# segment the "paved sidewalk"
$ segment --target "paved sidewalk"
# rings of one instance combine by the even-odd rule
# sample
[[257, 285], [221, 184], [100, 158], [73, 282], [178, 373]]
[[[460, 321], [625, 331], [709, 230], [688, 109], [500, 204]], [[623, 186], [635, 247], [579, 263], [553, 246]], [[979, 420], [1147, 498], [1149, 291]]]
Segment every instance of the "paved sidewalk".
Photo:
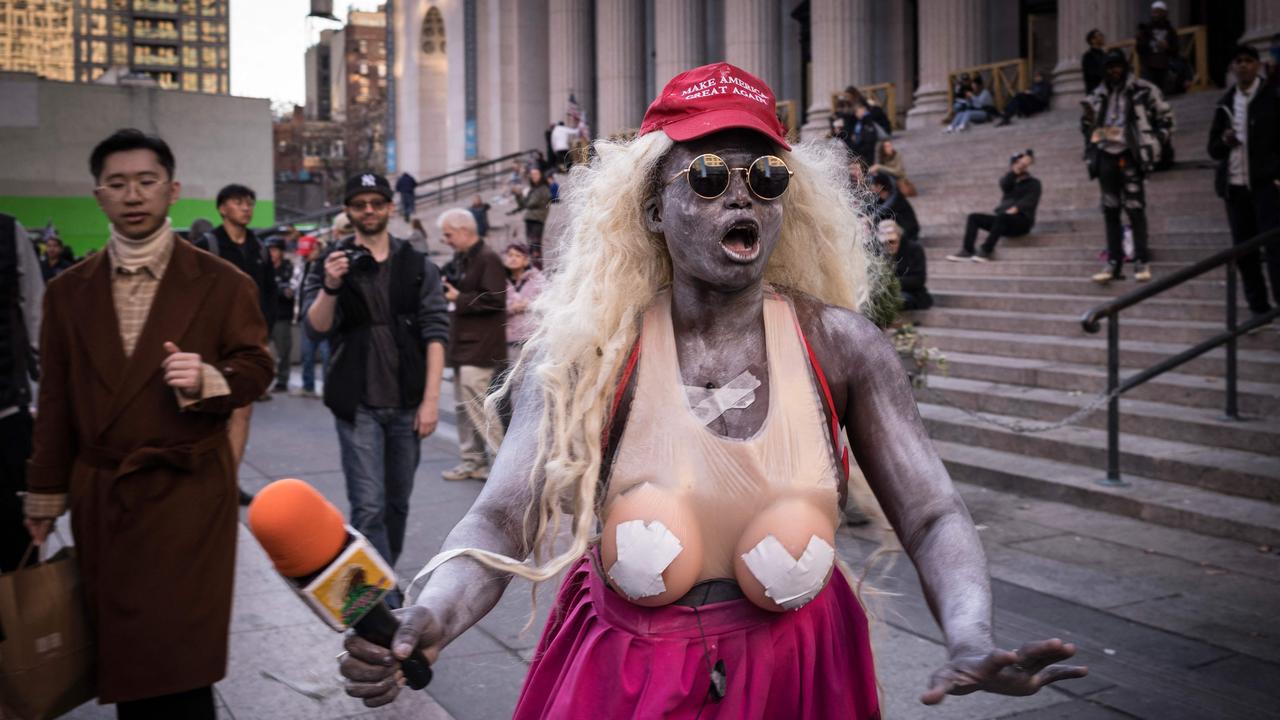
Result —
[[[1055, 635], [1076, 643], [1092, 674], [1022, 699], [979, 694], [947, 698], [939, 707], [927, 708], [916, 700], [946, 654], [910, 563], [898, 552], [883, 553], [870, 582], [879, 592], [865, 595], [872, 614], [877, 667], [888, 718], [896, 720], [980, 720], [986, 718], [1105, 720], [1137, 717], [1163, 720], [1272, 717], [1280, 697], [1280, 569], [1277, 550], [1207, 537], [1108, 514], [960, 484], [991, 561], [997, 641], [1008, 646]], [[317, 701], [261, 674], [265, 669], [291, 682], [335, 688], [333, 656], [340, 651], [340, 639], [310, 613], [273, 572], [251, 537], [241, 534], [229, 678], [216, 686], [224, 718], [446, 718], [490, 720], [511, 714], [557, 584], [542, 587], [533, 616], [529, 583], [514, 581], [495, 609], [442, 653], [427, 693], [407, 693], [389, 708], [371, 712], [337, 692]], [[296, 476], [311, 482], [344, 512], [347, 506], [332, 418], [319, 401], [281, 396], [257, 406], [241, 482], [252, 491], [279, 477]], [[406, 581], [429, 559], [481, 490], [481, 482], [443, 482], [439, 473], [458, 461], [450, 387], [446, 382], [441, 428], [425, 442], [414, 491], [406, 548], [396, 570]], [[838, 535], [839, 556], [858, 570], [885, 536], [875, 527], [843, 528]], [[87, 707], [70, 716], [77, 719], [115, 717], [108, 710]]]

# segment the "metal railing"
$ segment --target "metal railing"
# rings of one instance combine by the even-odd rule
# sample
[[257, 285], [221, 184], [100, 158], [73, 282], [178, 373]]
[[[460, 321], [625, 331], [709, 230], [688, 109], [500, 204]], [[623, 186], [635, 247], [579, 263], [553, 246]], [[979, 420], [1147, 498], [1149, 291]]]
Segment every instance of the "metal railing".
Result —
[[[415, 209], [423, 205], [459, 199], [465, 195], [501, 183], [501, 178], [509, 174], [511, 160], [530, 158], [535, 150], [524, 150], [474, 164], [464, 168], [434, 176], [418, 181], [415, 196]], [[340, 206], [332, 206], [323, 210], [292, 217], [278, 216], [277, 221], [296, 224], [317, 223], [323, 225], [345, 209]]]
[[994, 104], [998, 111], [1003, 111], [1006, 103], [1019, 92], [1027, 89], [1030, 75], [1028, 59], [1024, 58], [1013, 58], [1006, 60], [954, 70], [948, 74], [947, 84], [948, 92], [948, 118], [952, 114], [955, 101], [955, 88], [960, 76], [967, 74], [970, 78], [977, 76], [982, 76], [986, 88], [991, 91]]
[[[1127, 485], [1120, 475], [1119, 426], [1119, 404], [1121, 395], [1222, 345], [1226, 345], [1225, 419], [1241, 421], [1238, 409], [1237, 374], [1237, 338], [1280, 317], [1280, 306], [1264, 314], [1255, 316], [1242, 324], [1237, 324], [1237, 260], [1243, 255], [1258, 252], [1265, 244], [1272, 243], [1268, 251], [1280, 251], [1280, 230], [1272, 230], [1181, 269], [1150, 284], [1095, 307], [1087, 312], [1081, 319], [1084, 330], [1089, 333], [1099, 332], [1101, 319], [1107, 318], [1107, 475], [1100, 483], [1117, 487]], [[1226, 330], [1141, 371], [1120, 379], [1120, 312], [1147, 299], [1224, 265], [1227, 265], [1226, 299]]]
[[[1187, 91], [1192, 92], [1211, 88], [1208, 70], [1207, 33], [1206, 27], [1201, 25], [1178, 28], [1177, 33], [1179, 41], [1179, 55], [1194, 71], [1191, 85]], [[1117, 43], [1108, 45], [1106, 49], [1122, 49], [1128, 57], [1135, 76], [1141, 76], [1141, 58], [1136, 52], [1136, 38], [1130, 38]]]

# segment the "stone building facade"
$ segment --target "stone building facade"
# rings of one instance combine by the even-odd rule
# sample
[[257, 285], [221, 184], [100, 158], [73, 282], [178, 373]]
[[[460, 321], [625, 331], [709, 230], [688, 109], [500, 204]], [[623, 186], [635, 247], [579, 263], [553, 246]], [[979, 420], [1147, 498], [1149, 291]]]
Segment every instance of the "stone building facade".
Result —
[[[826, 132], [832, 94], [847, 85], [894, 84], [899, 122], [911, 127], [934, 123], [946, 113], [948, 76], [952, 70], [1024, 56], [1054, 78], [1056, 104], [1075, 104], [1083, 89], [1079, 60], [1087, 31], [1096, 26], [1114, 40], [1130, 38], [1149, 13], [1148, 0], [780, 0], [394, 0], [394, 46], [396, 171], [406, 170], [421, 178], [520, 150], [544, 147], [548, 125], [563, 117], [571, 95], [585, 112], [594, 137], [602, 137], [638, 126], [648, 102], [673, 74], [704, 63], [726, 59], [765, 79], [780, 100], [790, 102], [806, 137]], [[1179, 26], [1202, 23], [1209, 27], [1210, 52], [1224, 53], [1238, 38], [1265, 45], [1280, 28], [1280, 4], [1273, 0], [1168, 0], [1171, 19]]]

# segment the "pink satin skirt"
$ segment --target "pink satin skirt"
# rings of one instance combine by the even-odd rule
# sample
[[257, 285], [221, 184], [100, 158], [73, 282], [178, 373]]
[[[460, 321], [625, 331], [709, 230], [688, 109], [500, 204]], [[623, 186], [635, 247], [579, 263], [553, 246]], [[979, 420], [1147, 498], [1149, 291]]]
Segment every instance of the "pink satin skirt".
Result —
[[[863, 610], [842, 574], [836, 571], [823, 592], [800, 610], [781, 614], [762, 610], [744, 599], [710, 604], [695, 609], [676, 605], [648, 609], [631, 603], [608, 587], [586, 556], [569, 571], [558, 595], [556, 606], [542, 636], [514, 715], [517, 720], [541, 718], [578, 719], [811, 719], [879, 720], [880, 713], [868, 627]], [[727, 690], [718, 702], [709, 696], [712, 665], [724, 661]]]

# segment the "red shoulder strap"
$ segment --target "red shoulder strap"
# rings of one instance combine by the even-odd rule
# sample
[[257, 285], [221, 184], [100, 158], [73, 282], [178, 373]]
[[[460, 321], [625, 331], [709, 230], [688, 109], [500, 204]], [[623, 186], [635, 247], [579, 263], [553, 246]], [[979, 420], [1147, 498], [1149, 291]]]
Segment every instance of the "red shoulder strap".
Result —
[[819, 361], [807, 339], [801, 326], [793, 311], [793, 318], [796, 324], [796, 328], [822, 392], [823, 401], [830, 419], [831, 438], [833, 451], [839, 455], [842, 474], [842, 480], [847, 481], [849, 476], [849, 456], [848, 449], [842, 446], [839, 420], [836, 414], [835, 407], [828, 383]]
[[610, 437], [622, 399], [633, 377], [638, 361], [643, 333], [643, 327], [634, 343], [616, 387], [608, 418], [603, 428], [601, 441], [602, 457], [608, 454]]

